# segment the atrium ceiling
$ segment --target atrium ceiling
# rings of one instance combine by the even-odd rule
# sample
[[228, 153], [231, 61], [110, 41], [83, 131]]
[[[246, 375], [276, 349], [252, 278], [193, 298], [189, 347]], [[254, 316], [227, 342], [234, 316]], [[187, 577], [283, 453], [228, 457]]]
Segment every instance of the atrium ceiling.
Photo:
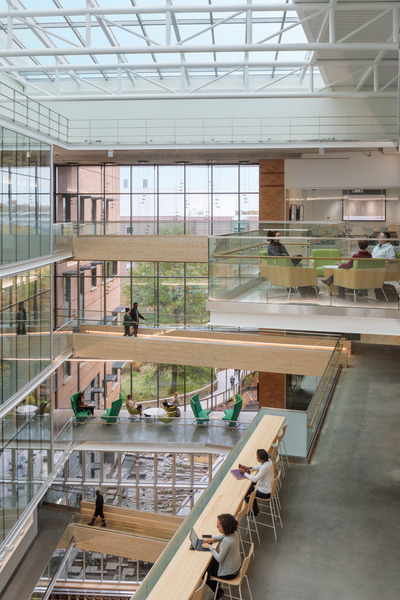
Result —
[[359, 97], [396, 98], [398, 91], [398, 49], [400, 1], [299, 0], [275, 2], [264, 0], [153, 0], [0, 0], [0, 71], [19, 83], [28, 96], [47, 103], [56, 101], [184, 98]]

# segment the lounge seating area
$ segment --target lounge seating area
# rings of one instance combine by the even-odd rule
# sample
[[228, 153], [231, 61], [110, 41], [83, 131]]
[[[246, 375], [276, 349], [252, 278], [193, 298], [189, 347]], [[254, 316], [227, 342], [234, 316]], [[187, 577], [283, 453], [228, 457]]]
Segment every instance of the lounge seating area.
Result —
[[[354, 260], [353, 267], [349, 269], [338, 269], [338, 263], [346, 263], [354, 252], [354, 242], [344, 255], [338, 248], [314, 248], [310, 250], [310, 255], [303, 257], [300, 263], [294, 266], [292, 261], [295, 257], [268, 256], [267, 250], [260, 250], [258, 254], [259, 277], [257, 297], [251, 298], [246, 297], [247, 302], [264, 298], [269, 302], [315, 302], [321, 305], [336, 303], [336, 299], [353, 304], [368, 305], [374, 308], [384, 304], [386, 308], [399, 308], [396, 299], [396, 291], [400, 296], [400, 260], [400, 253], [396, 253], [396, 260], [390, 260], [378, 258]], [[393, 293], [391, 299], [386, 296], [385, 289], [390, 281]], [[334, 284], [326, 286], [323, 280], [327, 279], [330, 275], [334, 275]], [[373, 251], [371, 245], [368, 251]]]

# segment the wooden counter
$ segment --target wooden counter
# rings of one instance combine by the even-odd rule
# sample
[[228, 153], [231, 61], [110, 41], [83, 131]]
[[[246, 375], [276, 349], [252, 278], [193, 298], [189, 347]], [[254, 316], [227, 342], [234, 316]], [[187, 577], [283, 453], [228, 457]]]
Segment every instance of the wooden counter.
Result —
[[[187, 537], [182, 544], [147, 598], [147, 600], [177, 600], [188, 600], [196, 589], [211, 559], [211, 553], [191, 551], [189, 538]], [[240, 508], [251, 482], [247, 479], [237, 480], [228, 472], [194, 525], [194, 529], [200, 537], [205, 534], [218, 535], [216, 524], [218, 515], [224, 513], [236, 514]], [[240, 463], [248, 465], [256, 465], [256, 449], [263, 448], [269, 450], [284, 422], [285, 417], [269, 416], [263, 417], [247, 443], [235, 461], [234, 468]]]

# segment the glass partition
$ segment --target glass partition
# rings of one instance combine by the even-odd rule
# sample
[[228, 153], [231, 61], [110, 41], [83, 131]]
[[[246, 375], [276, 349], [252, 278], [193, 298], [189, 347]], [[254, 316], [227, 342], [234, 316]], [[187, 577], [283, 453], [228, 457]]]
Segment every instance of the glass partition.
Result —
[[325, 306], [351, 305], [362, 308], [398, 309], [398, 294], [400, 290], [400, 254], [399, 237], [387, 237], [387, 232], [380, 232], [378, 238], [330, 236], [315, 237], [308, 235], [309, 229], [300, 232], [295, 228], [285, 228], [237, 235], [209, 238], [209, 257], [210, 269], [209, 292], [210, 298], [216, 301], [233, 300], [242, 302], [280, 304], [309, 304]]

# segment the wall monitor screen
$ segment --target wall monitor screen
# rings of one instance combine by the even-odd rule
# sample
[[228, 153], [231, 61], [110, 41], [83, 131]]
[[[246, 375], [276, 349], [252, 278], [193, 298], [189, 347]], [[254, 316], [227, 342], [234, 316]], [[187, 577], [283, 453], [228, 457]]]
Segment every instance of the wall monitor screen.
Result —
[[343, 190], [343, 221], [386, 221], [386, 190], [357, 189], [350, 190]]

